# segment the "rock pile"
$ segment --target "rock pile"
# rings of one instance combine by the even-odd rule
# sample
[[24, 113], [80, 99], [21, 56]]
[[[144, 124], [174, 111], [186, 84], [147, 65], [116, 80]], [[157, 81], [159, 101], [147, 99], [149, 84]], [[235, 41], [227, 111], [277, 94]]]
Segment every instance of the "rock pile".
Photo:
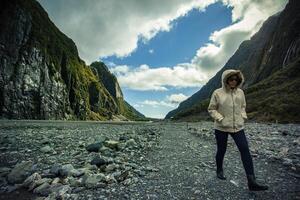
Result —
[[[39, 130], [26, 127], [16, 135], [9, 135], [8, 129], [5, 129], [4, 134], [1, 134], [0, 142], [6, 147], [5, 151], [1, 153], [1, 158], [5, 163], [6, 166], [0, 167], [0, 192], [13, 192], [21, 188], [24, 188], [39, 196], [43, 199], [77, 199], [79, 194], [86, 190], [101, 188], [104, 190], [111, 185], [117, 184], [128, 185], [133, 184], [139, 181], [139, 177], [145, 176], [149, 168], [140, 164], [147, 154], [147, 149], [156, 144], [159, 134], [159, 130], [152, 127], [141, 128], [132, 126], [127, 127], [124, 131], [120, 133], [115, 130], [105, 126], [102, 129], [103, 134], [99, 134], [99, 132], [90, 134], [83, 130], [78, 129], [70, 130], [59, 128], [55, 130], [47, 128]], [[9, 157], [16, 153], [16, 161], [5, 161], [5, 157]]]

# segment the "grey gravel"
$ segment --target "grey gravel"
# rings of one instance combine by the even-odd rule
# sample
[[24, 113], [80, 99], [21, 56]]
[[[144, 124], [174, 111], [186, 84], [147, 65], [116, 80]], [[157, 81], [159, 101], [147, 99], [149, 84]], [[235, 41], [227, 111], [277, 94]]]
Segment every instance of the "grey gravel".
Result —
[[[224, 161], [224, 173], [229, 178], [225, 181], [217, 179], [215, 175], [215, 163], [214, 159], [216, 148], [212, 122], [184, 123], [165, 122], [147, 123], [129, 123], [70, 122], [56, 121], [0, 121], [0, 142], [1, 146], [0, 157], [0, 199], [6, 199], [10, 195], [14, 194], [21, 196], [24, 188], [32, 193], [32, 198], [47, 199], [207, 199], [299, 199], [300, 158], [300, 124], [246, 123], [245, 130], [253, 159], [256, 175], [260, 182], [267, 183], [271, 189], [261, 192], [248, 192], [245, 173], [241, 162], [239, 153], [232, 139], [229, 138], [227, 151]], [[93, 151], [87, 147], [94, 144], [100, 144]], [[26, 167], [19, 167], [25, 163], [31, 163]], [[52, 151], [40, 151], [46, 147]]]

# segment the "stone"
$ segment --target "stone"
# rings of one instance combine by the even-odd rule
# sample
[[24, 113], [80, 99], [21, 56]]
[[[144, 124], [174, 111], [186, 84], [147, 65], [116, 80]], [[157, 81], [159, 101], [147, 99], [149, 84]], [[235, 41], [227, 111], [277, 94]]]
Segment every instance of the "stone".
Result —
[[[71, 187], [68, 185], [62, 185], [58, 183], [56, 184], [51, 185], [50, 190], [51, 193], [55, 193], [56, 195], [56, 197], [62, 196], [68, 192], [72, 191], [71, 190]], [[59, 199], [58, 197], [57, 199]]]
[[85, 167], [81, 169], [85, 172], [85, 174], [92, 172], [91, 171], [99, 170], [97, 169], [99, 168], [95, 165], [93, 165], [89, 163], [87, 163]]
[[120, 181], [124, 181], [129, 175], [129, 171], [127, 170], [120, 173], [121, 174], [116, 174], [115, 176], [116, 180], [120, 182]]
[[97, 156], [93, 158], [91, 162], [91, 165], [97, 165], [95, 166], [100, 167], [106, 164], [107, 164], [106, 160], [105, 160], [99, 156]]
[[134, 139], [133, 138], [126, 141], [126, 147], [131, 147], [136, 145], [136, 143]]
[[32, 162], [30, 161], [26, 161], [24, 162], [18, 163], [8, 175], [8, 182], [12, 184], [21, 183], [29, 176], [33, 173], [34, 169], [34, 166]]
[[231, 183], [237, 187], [240, 185], [235, 181], [233, 180], [230, 180], [230, 184]]
[[59, 177], [63, 177], [63, 178], [68, 176], [71, 175], [71, 171], [75, 169], [74, 168], [72, 164], [67, 164], [65, 165], [64, 165], [60, 168], [62, 169], [59, 169], [58, 173]]
[[90, 174], [83, 178], [83, 183], [85, 187], [90, 188], [96, 188], [100, 186], [99, 184], [101, 181], [105, 181], [106, 180], [105, 175], [101, 174]]
[[48, 138], [44, 138], [41, 140], [41, 144], [49, 144], [50, 143], [50, 139]]
[[74, 188], [72, 192], [75, 193], [80, 193], [84, 191], [86, 189], [83, 187], [78, 187]]
[[288, 135], [288, 131], [284, 130], [281, 132], [283, 136], [287, 136]]
[[33, 192], [36, 194], [42, 195], [43, 196], [47, 196], [49, 195], [51, 191], [50, 190], [50, 184], [47, 182], [44, 183], [36, 188], [35, 188]]
[[7, 193], [11, 193], [17, 190], [18, 189], [16, 185], [10, 186], [12, 185], [8, 185], [6, 191]]
[[45, 183], [49, 183], [49, 185], [52, 181], [52, 179], [50, 178], [43, 178], [41, 179], [35, 181], [35, 182], [38, 186], [44, 184]]
[[284, 157], [288, 154], [289, 148], [287, 147], [282, 147], [281, 146], [280, 151], [278, 155], [282, 157]]
[[110, 164], [106, 166], [105, 171], [108, 172], [114, 171], [118, 166], [115, 164]]
[[131, 184], [132, 182], [132, 181], [129, 177], [128, 179], [124, 180], [123, 184], [127, 186]]
[[51, 184], [56, 184], [60, 182], [60, 178], [56, 177], [57, 178], [54, 178]]
[[113, 183], [117, 183], [117, 180], [113, 177], [115, 176], [109, 175], [105, 177], [105, 181], [109, 184]]
[[30, 190], [34, 189], [37, 185], [36, 182], [42, 179], [39, 173], [35, 173], [30, 176], [23, 182], [22, 186], [26, 188], [30, 188], [28, 189]]
[[8, 175], [11, 170], [11, 168], [5, 167], [1, 167], [0, 170], [0, 177], [4, 177]]
[[296, 138], [298, 139], [293, 140], [293, 145], [300, 145], [300, 137]]
[[283, 161], [283, 165], [287, 166], [291, 166], [293, 162], [292, 160], [288, 158], [284, 158]]
[[201, 191], [199, 190], [195, 190], [194, 194], [201, 194]]
[[50, 170], [50, 173], [55, 175], [58, 176], [59, 175], [59, 171], [62, 167], [62, 165], [61, 164], [57, 164], [57, 163], [53, 165]]
[[53, 150], [50, 146], [46, 145], [48, 146], [45, 146], [40, 149], [41, 151], [41, 152], [45, 153], [49, 153], [53, 152]]
[[84, 143], [85, 144], [83, 141], [79, 141], [78, 144], [79, 147], [84, 147]]
[[70, 172], [71, 176], [75, 177], [79, 177], [85, 174], [85, 171], [84, 170], [72, 169]]
[[72, 187], [76, 187], [74, 188], [81, 186], [81, 182], [80, 179], [75, 178], [71, 177], [69, 178], [68, 179], [68, 184]]
[[122, 135], [119, 137], [119, 141], [124, 141], [128, 140], [128, 137], [124, 135]]
[[114, 140], [107, 140], [109, 141], [105, 141], [105, 143], [104, 143], [106, 147], [108, 147], [115, 150], [119, 150], [119, 142]]
[[100, 142], [97, 143], [89, 144], [86, 148], [87, 151], [90, 152], [99, 152], [100, 148], [104, 145]]

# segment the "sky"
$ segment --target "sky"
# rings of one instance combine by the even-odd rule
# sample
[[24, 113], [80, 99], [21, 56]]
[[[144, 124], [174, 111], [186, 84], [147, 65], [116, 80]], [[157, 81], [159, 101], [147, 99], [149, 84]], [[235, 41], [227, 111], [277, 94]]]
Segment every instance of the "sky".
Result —
[[178, 107], [179, 103], [183, 101], [199, 90], [220, 70], [237, 49], [242, 41], [250, 39], [252, 35], [256, 33], [268, 17], [279, 12], [285, 7], [287, 0], [165, 0], [66, 0], [38, 0], [56, 26], [76, 43], [81, 58], [88, 64], [97, 61], [102, 61], [107, 65], [112, 73], [116, 75], [126, 101], [147, 117], [162, 118], [170, 111]]

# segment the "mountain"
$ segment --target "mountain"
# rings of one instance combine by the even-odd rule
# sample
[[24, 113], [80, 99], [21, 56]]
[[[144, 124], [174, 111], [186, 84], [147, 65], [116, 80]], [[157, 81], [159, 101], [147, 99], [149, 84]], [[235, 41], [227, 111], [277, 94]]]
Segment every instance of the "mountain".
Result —
[[300, 122], [300, 95], [297, 88], [300, 88], [299, 80], [300, 60], [300, 2], [296, 0], [290, 0], [282, 12], [268, 18], [264, 23], [259, 31], [249, 40], [242, 42], [238, 49], [221, 70], [212, 78], [196, 93], [180, 104], [178, 108], [168, 113], [166, 118], [172, 118], [184, 120], [196, 120], [209, 118], [208, 114], [206, 110], [209, 102], [209, 99], [213, 91], [221, 86], [221, 75], [224, 70], [231, 68], [241, 70], [245, 77], [245, 82], [244, 87], [247, 103], [247, 112], [250, 119], [265, 121], [290, 122]]
[[114, 118], [128, 119], [133, 120], [146, 118], [130, 106], [124, 99], [119, 85], [116, 78], [110, 73], [104, 63], [94, 63], [90, 66], [86, 65], [79, 56], [75, 43], [58, 29], [38, 2], [34, 0], [4, 0], [0, 2], [0, 44], [0, 117], [12, 119], [69, 119], [92, 120], [104, 120]]
[[145, 119], [145, 116], [139, 112], [127, 102], [124, 100], [122, 92], [116, 77], [115, 76], [115, 75], [110, 72], [106, 65], [102, 62], [93, 62], [91, 65], [92, 71], [103, 84], [107, 90], [113, 98], [117, 105], [118, 109], [118, 113], [120, 113], [124, 116], [129, 119], [136, 120], [141, 120]]

